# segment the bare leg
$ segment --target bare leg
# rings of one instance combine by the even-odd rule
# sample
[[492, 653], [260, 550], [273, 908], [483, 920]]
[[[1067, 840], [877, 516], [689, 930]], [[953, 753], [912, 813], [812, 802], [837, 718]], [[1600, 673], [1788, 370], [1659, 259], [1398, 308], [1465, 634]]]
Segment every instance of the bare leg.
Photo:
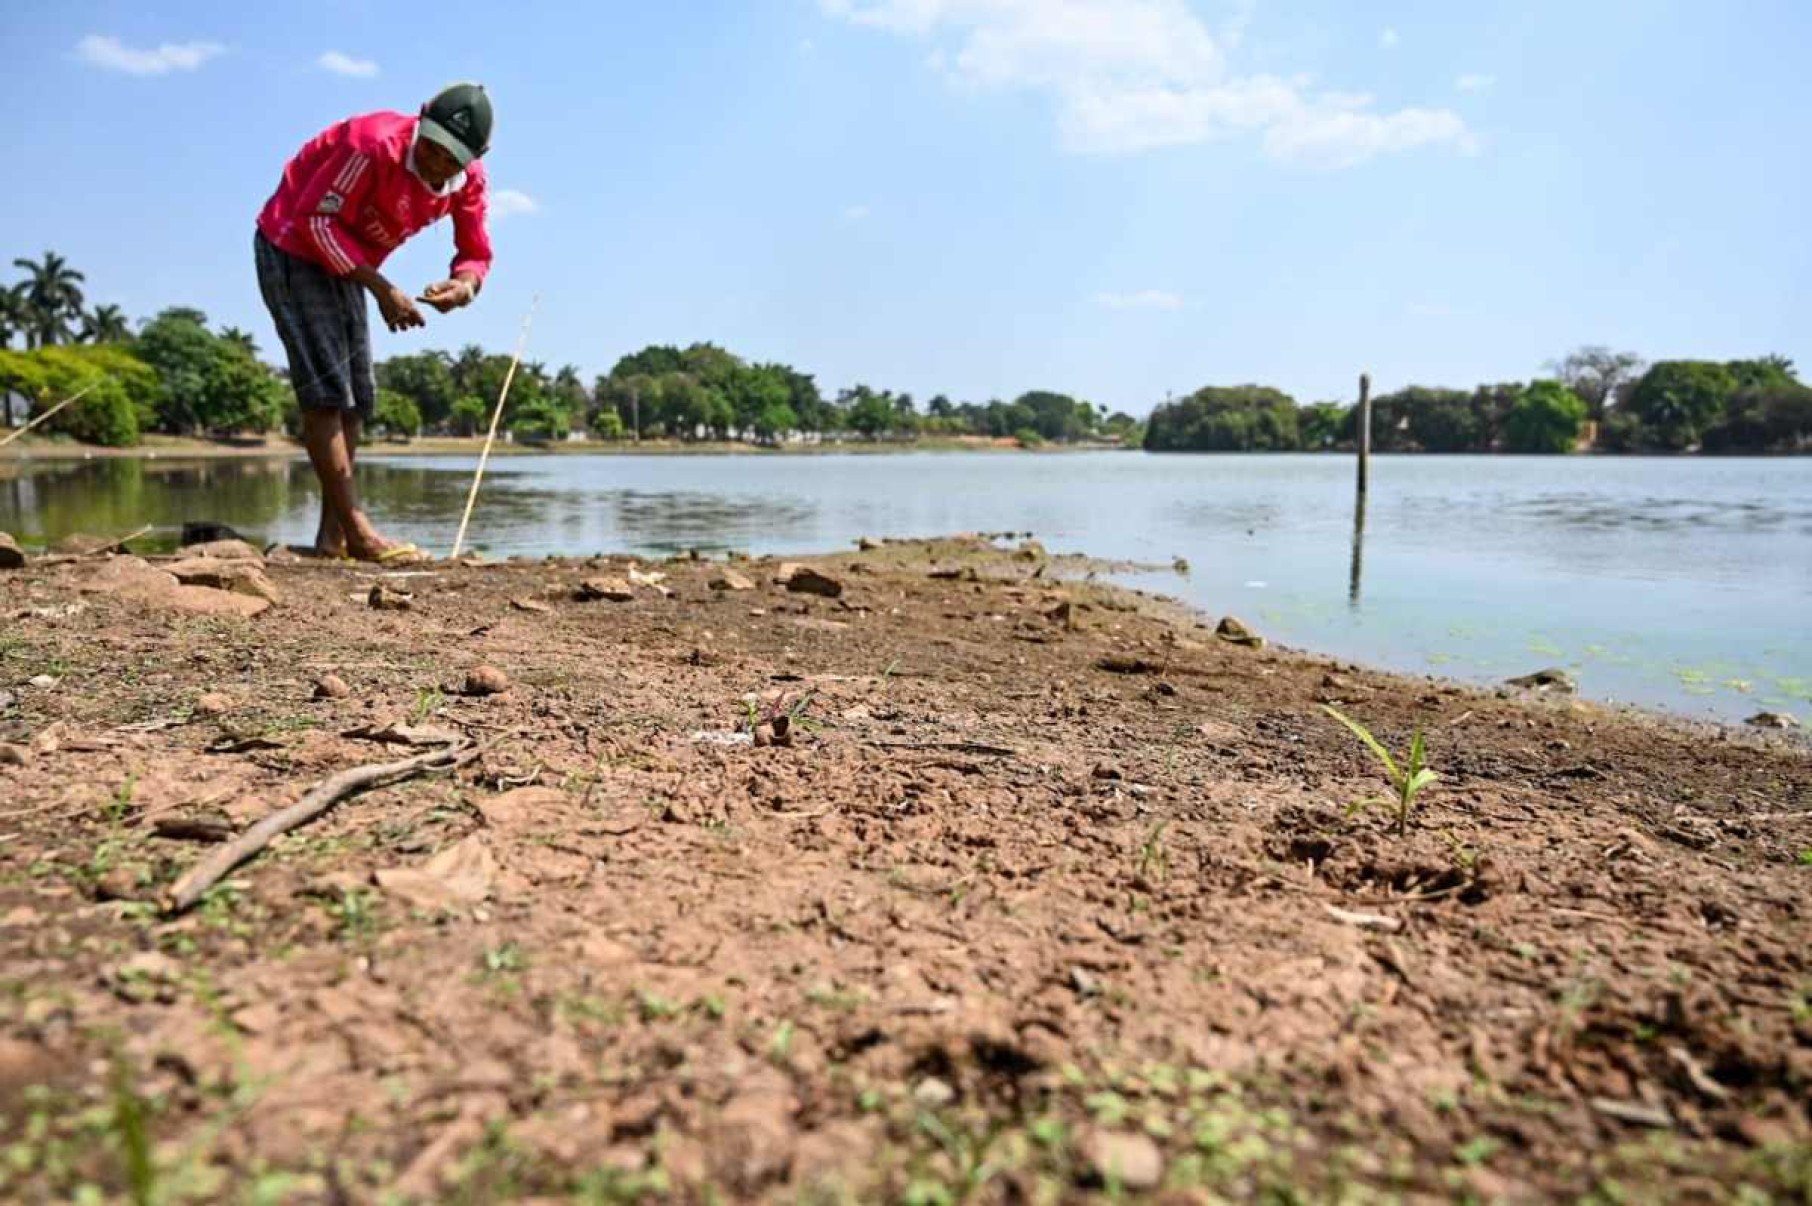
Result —
[[323, 513], [316, 546], [326, 553], [372, 559], [393, 545], [379, 534], [359, 505], [354, 474], [354, 458], [361, 425], [356, 415], [346, 415], [339, 411], [304, 408], [304, 443], [322, 488]]
[[[316, 550], [331, 556], [345, 556], [347, 552], [347, 539], [337, 511], [329, 504], [324, 491], [321, 519], [315, 543]], [[362, 418], [355, 412], [348, 411], [339, 413], [348, 462], [353, 468], [356, 481], [356, 455], [362, 428]]]

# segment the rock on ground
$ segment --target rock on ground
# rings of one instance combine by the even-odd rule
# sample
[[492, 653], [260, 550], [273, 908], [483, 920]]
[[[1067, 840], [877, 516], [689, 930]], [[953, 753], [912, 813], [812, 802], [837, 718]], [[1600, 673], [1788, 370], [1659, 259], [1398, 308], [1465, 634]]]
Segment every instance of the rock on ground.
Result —
[[1551, 667], [1542, 669], [1530, 674], [1506, 680], [1507, 685], [1535, 692], [1571, 695], [1576, 694], [1578, 689], [1576, 681], [1565, 669]]
[[842, 595], [844, 587], [840, 580], [814, 567], [785, 562], [777, 571], [775, 580], [790, 592], [810, 594], [833, 599]]
[[255, 617], [267, 611], [272, 605], [268, 598], [181, 583], [173, 574], [153, 566], [135, 555], [108, 556], [87, 577], [81, 588], [92, 593], [110, 594], [145, 604], [205, 615]]
[[223, 539], [183, 546], [183, 555], [188, 558], [213, 558], [219, 560], [265, 562], [265, 557], [262, 552], [245, 541], [236, 539]]
[[1215, 633], [1218, 638], [1226, 643], [1252, 648], [1262, 648], [1265, 640], [1256, 634], [1241, 620], [1232, 616], [1225, 616], [1219, 621]]
[[1164, 1163], [1162, 1154], [1153, 1140], [1144, 1134], [1093, 1129], [1084, 1135], [1079, 1145], [1079, 1152], [1096, 1182], [1134, 1191], [1147, 1191], [1157, 1188], [1162, 1183]]
[[576, 598], [580, 601], [590, 601], [631, 602], [635, 597], [634, 589], [629, 582], [622, 578], [606, 577], [593, 577], [582, 580], [576, 592]]
[[0, 569], [13, 569], [23, 567], [26, 559], [23, 551], [12, 536], [5, 532], [0, 532]]
[[735, 570], [726, 568], [718, 571], [708, 580], [708, 588], [714, 591], [727, 591], [736, 592], [754, 590], [757, 586], [751, 579]]
[[243, 560], [222, 560], [211, 557], [195, 557], [167, 564], [161, 568], [185, 585], [206, 587], [264, 599], [274, 604], [281, 601], [277, 589], [259, 566]]

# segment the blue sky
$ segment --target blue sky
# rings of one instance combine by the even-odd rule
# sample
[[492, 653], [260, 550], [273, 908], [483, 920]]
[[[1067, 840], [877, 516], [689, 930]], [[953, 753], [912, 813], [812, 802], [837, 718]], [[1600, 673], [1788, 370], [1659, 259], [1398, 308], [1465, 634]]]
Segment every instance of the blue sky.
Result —
[[[485, 80], [499, 109], [491, 179], [512, 198], [493, 226], [500, 260], [479, 306], [405, 336], [380, 335], [379, 354], [475, 341], [507, 351], [538, 292], [530, 357], [598, 372], [643, 343], [714, 340], [748, 357], [796, 363], [829, 390], [856, 382], [975, 400], [1052, 387], [1141, 414], [1170, 391], [1249, 380], [1278, 384], [1305, 401], [1349, 395], [1362, 368], [1383, 387], [1522, 379], [1579, 342], [1609, 343], [1653, 357], [1787, 354], [1812, 369], [1812, 72], [1812, 7], [1801, 0], [1478, 0], [1472, 3], [1249, 0], [688, 0], [684, 3], [402, 5], [350, 0], [279, 6], [12, 1], [0, 13], [7, 189], [0, 193], [1, 261], [55, 247], [88, 273], [91, 297], [143, 316], [168, 303], [193, 304], [274, 344], [251, 274], [251, 223], [290, 152], [338, 117], [379, 108], [412, 109], [444, 81]], [[444, 229], [407, 246], [386, 269], [411, 287], [439, 277], [449, 254]]]

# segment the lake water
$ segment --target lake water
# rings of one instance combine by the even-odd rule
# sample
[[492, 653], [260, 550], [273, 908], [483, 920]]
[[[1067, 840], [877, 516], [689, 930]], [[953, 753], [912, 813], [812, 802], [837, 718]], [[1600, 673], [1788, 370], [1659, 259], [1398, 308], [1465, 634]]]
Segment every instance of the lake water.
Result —
[[[1593, 698], [1735, 719], [1765, 708], [1806, 713], [1812, 700], [1812, 460], [1379, 456], [1358, 567], [1355, 563], [1351, 459], [1331, 456], [1151, 456], [1137, 453], [805, 455], [801, 456], [537, 456], [493, 460], [469, 540], [493, 555], [738, 549], [759, 553], [837, 550], [863, 535], [932, 535], [963, 531], [1033, 531], [1050, 550], [1166, 565], [1183, 557], [1191, 570], [1129, 576], [1133, 584], [1179, 596], [1213, 614], [1235, 613], [1280, 642], [1395, 668], [1485, 682], [1551, 665], [1570, 667]], [[302, 542], [313, 537], [317, 487], [300, 461], [0, 463], [0, 527], [33, 542], [77, 530], [118, 535], [150, 523], [173, 529], [186, 519], [215, 519], [262, 538]], [[360, 463], [366, 502], [388, 532], [444, 554], [453, 537], [473, 464], [468, 458], [370, 458]]]

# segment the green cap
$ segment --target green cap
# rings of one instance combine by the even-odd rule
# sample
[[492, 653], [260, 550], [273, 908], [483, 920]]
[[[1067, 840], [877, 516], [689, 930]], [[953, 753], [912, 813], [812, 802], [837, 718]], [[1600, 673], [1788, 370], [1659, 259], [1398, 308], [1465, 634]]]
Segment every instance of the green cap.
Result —
[[492, 106], [483, 86], [475, 83], [458, 83], [445, 88], [422, 107], [418, 135], [429, 139], [452, 154], [462, 167], [484, 154], [489, 148], [493, 124]]

